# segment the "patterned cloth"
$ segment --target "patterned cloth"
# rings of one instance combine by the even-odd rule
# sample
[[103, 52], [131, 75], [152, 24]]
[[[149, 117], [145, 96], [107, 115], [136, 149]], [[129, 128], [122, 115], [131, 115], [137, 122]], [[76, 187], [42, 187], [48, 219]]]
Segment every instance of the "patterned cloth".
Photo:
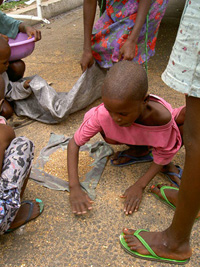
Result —
[[0, 234], [4, 234], [6, 230], [8, 230], [16, 215], [20, 207], [21, 200], [20, 199], [20, 194], [25, 180], [30, 170], [33, 158], [33, 154], [34, 148], [33, 143], [28, 139], [24, 137], [18, 137], [13, 139], [11, 143], [5, 152], [4, 159], [0, 181]]
[[180, 92], [187, 94], [191, 96], [200, 98], [200, 0], [188, 0], [185, 5], [185, 9], [184, 9], [176, 39], [175, 43], [173, 47], [171, 55], [166, 69], [162, 76], [163, 81], [170, 87]]
[[[91, 39], [92, 45], [93, 55], [95, 59], [100, 66], [104, 68], [110, 68], [113, 64], [113, 62], [117, 62], [120, 49], [126, 41], [134, 26], [137, 15], [139, 0], [107, 0], [106, 10], [105, 11], [99, 20], [98, 20], [93, 29], [92, 40]], [[147, 47], [148, 53], [147, 60], [155, 54], [155, 46], [159, 27], [167, 6], [168, 0], [152, 0], [149, 12], [148, 31], [148, 36]], [[146, 21], [141, 30], [135, 52], [135, 57], [133, 60], [138, 62], [140, 65], [146, 61], [146, 47], [145, 43], [146, 27]]]

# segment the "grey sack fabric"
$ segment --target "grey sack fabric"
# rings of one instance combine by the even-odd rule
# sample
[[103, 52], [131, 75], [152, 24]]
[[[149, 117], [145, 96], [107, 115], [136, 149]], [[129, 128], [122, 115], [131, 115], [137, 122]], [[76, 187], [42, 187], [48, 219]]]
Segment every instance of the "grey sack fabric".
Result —
[[[47, 173], [43, 170], [45, 163], [49, 160], [49, 156], [58, 149], [63, 148], [61, 149], [66, 150], [70, 138], [62, 135], [57, 135], [52, 132], [47, 146], [42, 149], [38, 158], [36, 162], [33, 166], [31, 171], [30, 178], [42, 185], [48, 188], [56, 190], [69, 191], [69, 187], [68, 182], [63, 180], [58, 177], [53, 176]], [[86, 144], [79, 149], [85, 151], [89, 151], [91, 157], [95, 160], [92, 164], [93, 168], [86, 174], [86, 178], [81, 184], [82, 188], [87, 192], [91, 199], [95, 199], [95, 189], [98, 183], [107, 161], [107, 157], [114, 153], [112, 149], [106, 142], [100, 141], [93, 144]]]
[[101, 88], [106, 74], [106, 70], [99, 68], [97, 64], [94, 64], [91, 68], [87, 69], [81, 76], [73, 87], [69, 92], [62, 92], [58, 93], [43, 79], [39, 76], [35, 75], [30, 83], [30, 87], [32, 91], [31, 95], [28, 98], [14, 101], [14, 107], [15, 113], [19, 116], [26, 116], [32, 119], [42, 122], [51, 124], [58, 123], [66, 118], [70, 114], [86, 107], [101, 96]]

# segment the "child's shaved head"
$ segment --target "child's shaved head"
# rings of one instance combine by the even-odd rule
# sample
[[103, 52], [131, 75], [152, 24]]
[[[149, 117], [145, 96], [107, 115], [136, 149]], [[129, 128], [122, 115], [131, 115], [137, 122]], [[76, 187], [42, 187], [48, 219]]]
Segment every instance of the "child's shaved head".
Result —
[[106, 76], [102, 90], [102, 96], [112, 99], [127, 100], [132, 98], [134, 100], [144, 100], [148, 90], [148, 81], [147, 77], [146, 72], [142, 66], [137, 63], [130, 61], [123, 60], [113, 65], [108, 72]]

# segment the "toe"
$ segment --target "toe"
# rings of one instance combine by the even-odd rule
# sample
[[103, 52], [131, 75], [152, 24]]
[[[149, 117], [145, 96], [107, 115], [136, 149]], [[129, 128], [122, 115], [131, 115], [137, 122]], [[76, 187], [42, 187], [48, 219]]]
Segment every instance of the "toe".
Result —
[[160, 189], [159, 185], [155, 186], [156, 185], [152, 185], [151, 188], [151, 192], [157, 195], [161, 194], [160, 193]]
[[123, 232], [124, 234], [129, 235], [133, 235], [135, 231], [136, 230], [125, 228], [124, 227]]

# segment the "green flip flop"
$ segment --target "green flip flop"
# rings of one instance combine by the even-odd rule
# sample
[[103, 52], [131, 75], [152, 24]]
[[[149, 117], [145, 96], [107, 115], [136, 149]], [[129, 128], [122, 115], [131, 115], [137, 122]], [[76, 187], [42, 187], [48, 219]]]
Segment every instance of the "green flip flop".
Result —
[[[156, 194], [152, 192], [151, 192], [156, 198], [169, 207], [175, 211], [176, 207], [177, 206], [175, 206], [170, 202], [165, 194], [164, 190], [167, 189], [179, 191], [179, 189], [171, 186], [162, 186], [160, 189], [161, 195], [162, 195], [164, 199], [163, 199]], [[199, 217], [194, 220], [197, 221], [200, 219], [200, 217]]]
[[146, 260], [161, 262], [165, 262], [166, 263], [182, 265], [188, 263], [190, 259], [191, 258], [189, 258], [185, 260], [176, 260], [165, 258], [159, 257], [151, 248], [144, 239], [140, 236], [140, 232], [144, 232], [143, 231], [147, 232], [149, 231], [142, 229], [138, 229], [140, 230], [136, 230], [133, 235], [139, 240], [148, 251], [151, 254], [149, 255], [144, 255], [130, 249], [127, 244], [124, 238], [124, 234], [123, 232], [120, 236], [120, 242], [123, 249], [132, 256]]
[[179, 189], [171, 186], [162, 186], [160, 189], [161, 195], [162, 195], [164, 199], [163, 199], [156, 194], [152, 192], [151, 193], [158, 199], [163, 203], [172, 209], [175, 210], [176, 208], [168, 199], [165, 194], [164, 190], [167, 189], [179, 191]]
[[42, 213], [44, 208], [44, 204], [42, 200], [38, 199], [35, 199], [35, 201], [39, 204], [40, 210], [40, 212], [35, 218], [31, 219], [31, 216], [33, 211], [33, 207], [34, 205], [32, 201], [30, 200], [26, 200], [21, 202], [22, 206], [24, 204], [29, 204], [30, 206], [29, 212], [27, 217], [24, 223], [18, 227], [10, 229], [9, 229], [4, 233], [9, 233], [14, 231], [19, 228], [23, 225], [32, 220], [38, 217]]

